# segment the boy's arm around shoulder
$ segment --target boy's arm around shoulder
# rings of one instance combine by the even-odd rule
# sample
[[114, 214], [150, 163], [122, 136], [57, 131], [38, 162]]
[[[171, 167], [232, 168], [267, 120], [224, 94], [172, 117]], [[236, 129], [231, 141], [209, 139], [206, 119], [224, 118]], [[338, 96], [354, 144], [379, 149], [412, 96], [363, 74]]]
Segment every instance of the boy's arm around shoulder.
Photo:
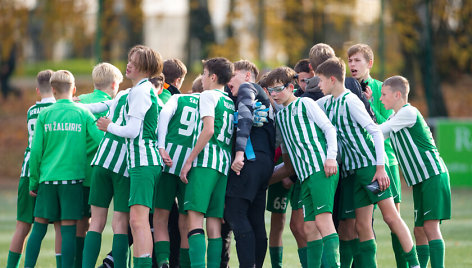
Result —
[[387, 121], [383, 123], [379, 126], [385, 138], [388, 138], [390, 132], [397, 132], [402, 129], [412, 127], [416, 123], [417, 119], [417, 115], [416, 111], [413, 107], [409, 106], [410, 107], [405, 107], [401, 109], [395, 114], [390, 117]]

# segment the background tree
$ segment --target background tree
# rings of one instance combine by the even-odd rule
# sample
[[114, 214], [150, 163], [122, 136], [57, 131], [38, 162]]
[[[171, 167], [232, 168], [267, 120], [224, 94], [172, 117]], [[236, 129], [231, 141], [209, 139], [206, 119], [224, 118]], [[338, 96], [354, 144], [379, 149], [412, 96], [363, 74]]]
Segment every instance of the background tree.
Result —
[[207, 0], [189, 0], [189, 20], [187, 50], [187, 66], [192, 66], [199, 61], [208, 57], [209, 53], [210, 46], [215, 40], [214, 32], [209, 12]]

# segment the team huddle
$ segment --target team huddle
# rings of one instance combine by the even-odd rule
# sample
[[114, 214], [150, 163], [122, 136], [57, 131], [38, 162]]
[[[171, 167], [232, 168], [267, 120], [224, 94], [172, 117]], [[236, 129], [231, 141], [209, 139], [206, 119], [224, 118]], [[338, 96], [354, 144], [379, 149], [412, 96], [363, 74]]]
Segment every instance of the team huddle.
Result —
[[[310, 48], [309, 59], [300, 60], [293, 68], [279, 67], [260, 75], [254, 64], [244, 59], [233, 63], [221, 56], [203, 61], [203, 73], [193, 82], [191, 94], [181, 94], [180, 89], [188, 69], [177, 59], [162, 60], [161, 55], [149, 47], [138, 45], [129, 50], [126, 77], [132, 81], [132, 88], [118, 91], [123, 76], [118, 68], [108, 63], [101, 63], [94, 67], [92, 74], [95, 91], [75, 97], [76, 86], [73, 74], [65, 70], [45, 70], [38, 73], [36, 90], [41, 99], [27, 112], [28, 140], [18, 189], [17, 226], [10, 246], [7, 267], [18, 267], [27, 235], [32, 228], [25, 250], [25, 267], [35, 267], [49, 222], [54, 224], [56, 237], [55, 247], [57, 267], [96, 267], [109, 207], [113, 199], [113, 240], [111, 251], [101, 267], [127, 267], [131, 265], [129, 249], [132, 243], [132, 267], [225, 267], [224, 258], [226, 246], [222, 237], [222, 220], [233, 230], [240, 267], [262, 267], [268, 247], [272, 267], [282, 267], [283, 249], [282, 236], [288, 200], [292, 207], [290, 226], [297, 243], [300, 267], [376, 267], [376, 243], [372, 224], [373, 212], [378, 208], [391, 231], [392, 245], [398, 267], [444, 267], [445, 246], [439, 223], [451, 217], [451, 197], [448, 171], [437, 149], [430, 130], [420, 112], [408, 103], [409, 83], [403, 76], [393, 76], [382, 82], [369, 76], [374, 58], [371, 47], [358, 43], [348, 49], [347, 56], [351, 77], [345, 78], [346, 66], [329, 45], [319, 43]], [[399, 166], [407, 185], [413, 188], [415, 242], [400, 214], [401, 187]], [[266, 233], [264, 215], [266, 209], [271, 212], [270, 235]], [[179, 211], [175, 223], [177, 235], [170, 231], [173, 210]], [[179, 240], [178, 250], [171, 249], [171, 242]], [[170, 254], [179, 256], [176, 262]]]

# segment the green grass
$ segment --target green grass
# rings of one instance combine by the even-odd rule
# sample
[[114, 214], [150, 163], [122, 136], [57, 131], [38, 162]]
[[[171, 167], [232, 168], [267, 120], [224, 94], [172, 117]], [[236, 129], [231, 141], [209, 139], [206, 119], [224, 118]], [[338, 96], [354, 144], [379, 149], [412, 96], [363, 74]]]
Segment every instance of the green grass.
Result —
[[[442, 232], [446, 243], [446, 267], [472, 267], [472, 259], [470, 255], [472, 247], [472, 209], [470, 205], [472, 189], [453, 189], [452, 195], [453, 201], [453, 219], [445, 222], [441, 225]], [[9, 189], [2, 188], [0, 191], [0, 212], [0, 267], [5, 267], [8, 253], [9, 244], [15, 227], [16, 203], [16, 189], [9, 188]], [[390, 240], [390, 232], [387, 227], [382, 221], [380, 211], [375, 211], [375, 229], [377, 237], [378, 249], [377, 256], [378, 266], [383, 268], [396, 267]], [[54, 231], [51, 225], [43, 242], [41, 252], [38, 260], [37, 267], [55, 267], [54, 246]], [[287, 219], [287, 224], [283, 235], [284, 247], [284, 267], [299, 267], [296, 243], [290, 232], [288, 225], [289, 219]], [[413, 225], [412, 195], [410, 190], [403, 189], [403, 201], [401, 207], [401, 213], [407, 224], [411, 229]], [[109, 251], [111, 247], [112, 233], [110, 223], [106, 227], [103, 237], [102, 248], [100, 259]], [[230, 267], [238, 267], [236, 252], [233, 242], [232, 245], [231, 258]], [[266, 212], [266, 225], [268, 230], [270, 215]], [[267, 253], [265, 267], [270, 267], [270, 261]]]

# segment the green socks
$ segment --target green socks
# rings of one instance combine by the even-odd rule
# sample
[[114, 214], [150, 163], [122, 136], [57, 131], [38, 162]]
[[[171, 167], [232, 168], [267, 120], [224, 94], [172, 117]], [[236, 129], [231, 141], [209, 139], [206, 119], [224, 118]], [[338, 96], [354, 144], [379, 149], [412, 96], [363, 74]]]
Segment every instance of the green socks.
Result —
[[324, 240], [320, 239], [319, 240], [309, 241], [307, 243], [307, 263], [308, 267], [320, 267], [321, 265], [321, 260], [323, 249], [323, 241]]
[[39, 255], [41, 244], [44, 237], [47, 231], [47, 224], [37, 223], [39, 222], [34, 222], [32, 230], [26, 246], [25, 267], [34, 267], [36, 264], [37, 259]]
[[438, 268], [443, 268], [444, 266], [445, 246], [444, 241], [441, 239], [435, 239], [437, 240], [433, 240], [429, 241], [429, 248], [431, 264], [431, 267]]
[[204, 234], [199, 233], [201, 234], [196, 234], [192, 235], [188, 238], [189, 246], [189, 254], [191, 262], [193, 268], [205, 268], [205, 259], [206, 247], [205, 238]]
[[407, 260], [405, 259], [405, 255], [403, 254], [403, 250], [400, 242], [397, 236], [393, 233], [391, 233], [392, 245], [396, 261], [397, 267], [398, 268], [407, 268], [408, 266]]
[[56, 261], [56, 268], [62, 268], [62, 254], [60, 253], [56, 253], [56, 257], [55, 255]]
[[156, 259], [158, 266], [159, 267], [165, 263], [169, 263], [170, 249], [170, 242], [168, 241], [159, 241], [154, 243], [154, 251]]
[[7, 263], [7, 268], [18, 268], [19, 266], [20, 261], [22, 253], [18, 253], [10, 251], [9, 251]]
[[340, 249], [339, 247], [340, 255], [340, 267], [345, 268], [350, 268], [352, 265], [354, 255], [355, 247], [355, 243], [358, 243], [354, 240], [347, 240], [349, 241], [340, 240]]
[[353, 261], [354, 267], [361, 267], [361, 257], [362, 253], [359, 250], [359, 244], [360, 242], [358, 238], [357, 238], [353, 240], [351, 245], [353, 254]]
[[75, 263], [75, 268], [81, 268], [82, 266], [82, 260], [84, 248], [84, 243], [85, 237], [82, 237], [76, 236], [76, 244]]
[[283, 247], [269, 247], [269, 253], [271, 261], [272, 267], [273, 268], [281, 268], [282, 266], [283, 251]]
[[340, 265], [339, 243], [339, 237], [337, 233], [333, 233], [331, 234], [326, 236], [322, 238], [323, 244], [323, 253], [324, 257], [327, 267], [339, 267]]
[[359, 253], [360, 261], [360, 267], [367, 268], [373, 267], [377, 267], [376, 258], [376, 243], [374, 239], [373, 239], [362, 242], [359, 242], [358, 248], [360, 255]]
[[127, 266], [128, 254], [129, 245], [128, 247], [128, 235], [126, 234], [115, 234], [113, 237], [112, 247], [112, 251], [114, 262], [114, 267], [117, 268], [126, 268]]
[[421, 268], [427, 268], [427, 267], [429, 260], [430, 254], [429, 245], [417, 245], [416, 248], [420, 265]]
[[222, 249], [222, 244], [223, 246], [222, 237], [218, 238], [208, 239], [208, 250], [207, 257], [208, 263], [207, 267], [210, 268], [220, 268]]
[[[89, 268], [94, 268], [96, 264], [97, 259], [99, 255], [100, 251], [102, 237], [101, 233], [100, 233], [93, 231], [88, 231], [86, 235], [84, 243], [83, 258], [83, 263], [82, 261], [83, 266], [78, 266], [80, 267]], [[77, 265], [76, 268], [78, 267]]]
[[179, 253], [180, 251], [180, 267], [183, 268], [189, 268], [191, 267], [189, 253], [189, 249], [187, 248], [180, 248]]
[[308, 267], [307, 260], [307, 247], [302, 247], [304, 248], [299, 248], [298, 251], [299, 258], [301, 265], [302, 268], [306, 268]]
[[133, 257], [133, 267], [136, 268], [148, 268], [152, 267], [152, 258], [150, 257]]
[[408, 262], [409, 267], [413, 267], [418, 266], [420, 265], [418, 259], [416, 250], [416, 246], [415, 248], [414, 244], [410, 252], [405, 252], [404, 255], [405, 260]]
[[61, 228], [62, 243], [61, 247], [62, 261], [62, 267], [73, 267], [74, 263], [76, 248], [76, 225], [62, 225]]

